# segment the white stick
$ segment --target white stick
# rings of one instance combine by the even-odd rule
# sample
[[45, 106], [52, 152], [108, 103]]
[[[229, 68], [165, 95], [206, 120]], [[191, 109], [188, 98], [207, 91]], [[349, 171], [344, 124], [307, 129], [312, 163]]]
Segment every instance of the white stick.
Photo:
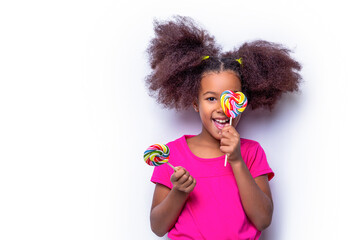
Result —
[[[224, 167], [226, 167], [227, 161], [227, 153], [225, 156], [225, 160]], [[230, 123], [229, 123], [231, 127], [232, 123], [232, 117], [230, 117]]]
[[173, 168], [176, 173], [177, 169], [172, 165], [168, 162], [167, 163], [168, 165]]

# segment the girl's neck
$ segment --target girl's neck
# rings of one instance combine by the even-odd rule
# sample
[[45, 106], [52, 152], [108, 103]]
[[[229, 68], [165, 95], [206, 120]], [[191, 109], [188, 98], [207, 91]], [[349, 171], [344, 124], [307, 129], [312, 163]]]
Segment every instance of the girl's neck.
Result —
[[208, 132], [203, 128], [200, 134], [196, 135], [196, 140], [197, 140], [202, 144], [208, 146], [210, 146], [212, 148], [220, 149], [220, 140], [219, 140], [215, 138]]
[[193, 154], [201, 158], [215, 158], [223, 155], [225, 154], [221, 152], [220, 147], [220, 140], [217, 139], [212, 136], [206, 131], [202, 130], [200, 134], [199, 134], [194, 137], [190, 138], [187, 139], [187, 144]]

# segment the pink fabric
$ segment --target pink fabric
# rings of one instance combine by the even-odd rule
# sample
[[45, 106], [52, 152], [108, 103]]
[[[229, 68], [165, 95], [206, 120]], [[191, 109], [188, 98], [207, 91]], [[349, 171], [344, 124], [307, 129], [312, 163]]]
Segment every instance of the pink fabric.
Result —
[[[243, 209], [240, 199], [238, 188], [230, 165], [224, 166], [224, 156], [208, 159], [200, 158], [194, 155], [190, 150], [185, 139], [193, 136], [187, 135], [167, 144], [170, 149], [170, 158], [169, 162], [174, 166], [183, 166], [196, 180], [196, 187], [190, 194], [188, 199], [177, 221], [167, 236], [172, 239], [192, 239], [196, 240], [201, 239], [217, 239], [221, 240], [228, 239], [259, 239], [261, 232], [257, 230], [247, 217]], [[241, 139], [241, 147], [242, 157], [254, 178], [267, 173], [270, 181], [275, 175], [268, 164], [264, 151], [258, 142], [246, 139]], [[173, 169], [166, 164], [155, 168], [151, 180], [152, 182], [163, 184], [169, 188], [173, 187], [169, 177], [173, 174]]]

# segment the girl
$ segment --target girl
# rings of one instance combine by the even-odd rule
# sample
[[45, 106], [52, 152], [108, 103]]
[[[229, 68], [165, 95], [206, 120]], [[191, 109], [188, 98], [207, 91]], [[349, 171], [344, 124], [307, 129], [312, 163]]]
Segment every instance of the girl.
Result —
[[[151, 180], [156, 183], [150, 215], [151, 227], [155, 235], [162, 236], [168, 232], [168, 238], [176, 239], [258, 239], [262, 231], [270, 225], [273, 211], [273, 201], [268, 181], [275, 175], [268, 164], [264, 151], [258, 142], [242, 138], [236, 130], [240, 115], [234, 119], [230, 127], [228, 118], [221, 109], [220, 96], [224, 90], [241, 91], [247, 96], [249, 106], [253, 109], [264, 107], [271, 109], [283, 92], [296, 91], [301, 78], [298, 72], [302, 66], [288, 55], [290, 51], [277, 44], [261, 41], [246, 43], [233, 51], [221, 53], [221, 48], [216, 45], [213, 37], [194, 23], [190, 18], [177, 16], [173, 21], [155, 22], [156, 37], [151, 41], [148, 51], [153, 72], [147, 77], [147, 85], [158, 102], [169, 108], [180, 110], [192, 106], [199, 115], [202, 123], [202, 131], [197, 135], [186, 135], [167, 144], [170, 149], [170, 164], [178, 166], [175, 172], [167, 164], [155, 168]], [[224, 168], [225, 153], [227, 154], [229, 164]]]

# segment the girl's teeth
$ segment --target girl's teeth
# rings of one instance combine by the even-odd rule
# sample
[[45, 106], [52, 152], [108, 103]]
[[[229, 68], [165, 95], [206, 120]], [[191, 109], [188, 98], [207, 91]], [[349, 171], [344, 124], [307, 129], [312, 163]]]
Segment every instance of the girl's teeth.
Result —
[[214, 123], [217, 128], [221, 130], [225, 126], [226, 122], [227, 121], [215, 120], [214, 119]]
[[226, 123], [228, 121], [226, 120], [216, 120], [218, 119], [214, 120], [220, 123]]

